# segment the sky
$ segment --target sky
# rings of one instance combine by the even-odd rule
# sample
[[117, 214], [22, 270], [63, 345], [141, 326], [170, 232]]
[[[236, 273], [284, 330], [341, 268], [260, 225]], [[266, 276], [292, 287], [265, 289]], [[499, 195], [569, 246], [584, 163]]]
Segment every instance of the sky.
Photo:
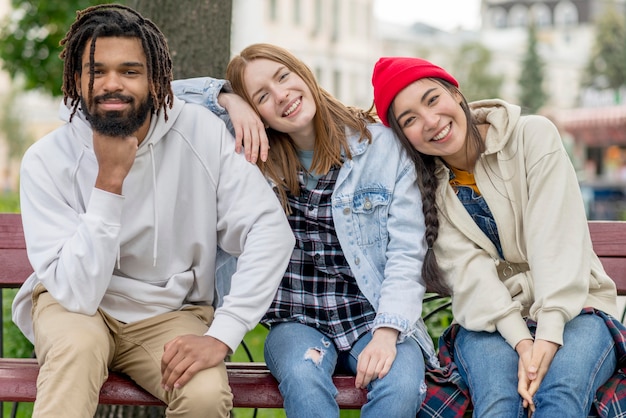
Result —
[[441, 29], [450, 31], [460, 27], [464, 29], [477, 29], [480, 21], [480, 0], [374, 0], [374, 13], [382, 20], [394, 22], [402, 24], [409, 24], [417, 22], [422, 22]]

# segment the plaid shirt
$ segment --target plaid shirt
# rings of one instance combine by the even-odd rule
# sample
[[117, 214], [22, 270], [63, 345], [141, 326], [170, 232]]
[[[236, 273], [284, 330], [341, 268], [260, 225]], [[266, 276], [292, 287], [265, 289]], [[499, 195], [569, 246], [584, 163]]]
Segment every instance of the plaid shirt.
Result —
[[[331, 199], [339, 169], [335, 166], [329, 173], [319, 179], [315, 188], [309, 191], [302, 185], [300, 197], [288, 196], [292, 213], [288, 218], [296, 239], [296, 244], [288, 267], [272, 304], [265, 316], [263, 322], [269, 324], [280, 322], [296, 321], [317, 329], [331, 340], [340, 351], [348, 351], [360, 337], [371, 329], [376, 313], [366, 297], [362, 294], [346, 260], [336, 235], [332, 214], [332, 204]], [[304, 177], [301, 172], [301, 184]]]
[[[428, 390], [426, 398], [418, 414], [418, 418], [462, 418], [465, 412], [470, 406], [470, 398], [468, 388], [460, 377], [453, 361], [452, 347], [460, 325], [454, 324], [445, 331], [440, 338], [440, 345], [439, 358], [442, 368], [437, 370], [427, 370], [426, 379]], [[617, 369], [612, 377], [598, 389], [592, 408], [589, 414], [590, 417], [608, 418], [626, 418], [626, 327], [620, 321], [601, 311], [590, 308], [584, 308], [580, 314], [594, 314], [599, 316], [603, 319], [613, 338], [615, 343], [617, 359]], [[528, 318], [527, 323], [533, 335], [537, 324]]]

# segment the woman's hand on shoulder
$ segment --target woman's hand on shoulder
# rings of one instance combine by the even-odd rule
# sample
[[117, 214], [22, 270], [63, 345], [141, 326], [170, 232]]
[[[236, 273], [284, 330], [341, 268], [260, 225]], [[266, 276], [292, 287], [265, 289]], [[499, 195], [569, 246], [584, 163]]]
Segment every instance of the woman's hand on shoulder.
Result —
[[236, 149], [238, 153], [243, 149], [245, 153], [246, 160], [254, 164], [260, 156], [262, 161], [266, 161], [268, 156], [269, 148], [269, 141], [266, 133], [264, 124], [254, 109], [241, 97], [234, 93], [221, 93], [218, 98], [219, 102], [227, 111], [235, 131]]

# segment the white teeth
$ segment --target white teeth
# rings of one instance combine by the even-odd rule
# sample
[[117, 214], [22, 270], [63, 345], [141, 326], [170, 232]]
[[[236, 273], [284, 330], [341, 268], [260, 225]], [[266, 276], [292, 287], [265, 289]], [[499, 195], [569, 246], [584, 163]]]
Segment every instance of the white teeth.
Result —
[[449, 132], [451, 128], [449, 124], [447, 127], [442, 130], [439, 134], [432, 138], [433, 141], [437, 141], [443, 139]]
[[283, 116], [288, 116], [298, 107], [301, 102], [300, 99], [298, 99], [284, 112]]

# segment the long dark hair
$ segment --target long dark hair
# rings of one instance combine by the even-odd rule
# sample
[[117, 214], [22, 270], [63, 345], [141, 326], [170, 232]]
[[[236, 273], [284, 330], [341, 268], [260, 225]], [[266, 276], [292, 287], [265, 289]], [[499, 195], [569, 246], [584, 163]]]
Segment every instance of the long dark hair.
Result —
[[[438, 236], [439, 222], [436, 201], [436, 193], [439, 186], [439, 180], [435, 173], [439, 157], [421, 153], [415, 149], [403, 132], [394, 115], [393, 105], [389, 107], [387, 116], [391, 128], [415, 166], [417, 174], [417, 183], [422, 195], [422, 205], [426, 227], [425, 237], [428, 248], [423, 262], [422, 275], [429, 290], [444, 295], [451, 294], [451, 288], [439, 267], [433, 247]], [[467, 125], [466, 150], [478, 150], [473, 161], [468, 161], [469, 166], [474, 166], [479, 156], [484, 152], [485, 146], [481, 138], [477, 125], [468, 105], [467, 101], [458, 88], [452, 84], [442, 79], [433, 79], [449, 91], [452, 96], [461, 98], [460, 105], [466, 117]], [[468, 160], [472, 153], [467, 152]]]

